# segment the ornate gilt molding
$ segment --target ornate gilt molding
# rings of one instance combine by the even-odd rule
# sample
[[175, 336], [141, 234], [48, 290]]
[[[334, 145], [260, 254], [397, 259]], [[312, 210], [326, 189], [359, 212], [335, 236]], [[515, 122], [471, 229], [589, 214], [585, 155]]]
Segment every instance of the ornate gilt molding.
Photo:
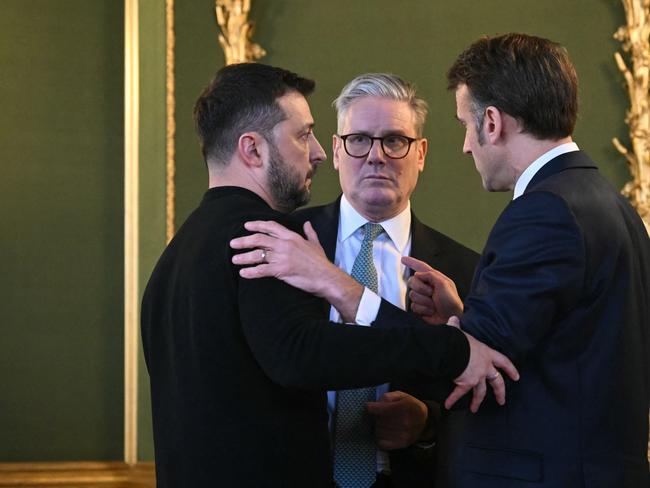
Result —
[[251, 39], [254, 31], [254, 23], [247, 20], [250, 7], [251, 0], [216, 0], [216, 8], [215, 6], [217, 20], [222, 32], [219, 36], [219, 41], [224, 51], [226, 60], [226, 65], [243, 62], [252, 62], [264, 56], [266, 52], [259, 44], [253, 43]]
[[93, 488], [100, 486], [107, 488], [125, 487], [136, 488], [155, 488], [155, 482], [154, 462], [145, 462], [131, 465], [121, 462], [91, 462], [40, 462], [0, 463], [0, 487], [12, 488], [21, 487], [29, 488], [40, 487], [58, 487]]
[[623, 43], [622, 50], [627, 53], [632, 66], [631, 71], [620, 52], [615, 52], [615, 59], [618, 67], [624, 76], [630, 100], [630, 107], [627, 112], [625, 120], [629, 127], [632, 151], [628, 150], [617, 138], [613, 138], [613, 143], [617, 150], [626, 157], [633, 180], [627, 182], [622, 191], [639, 213], [650, 234], [650, 106], [649, 102], [650, 92], [650, 0], [622, 0], [626, 15], [627, 24], [620, 27], [613, 37]]
[[133, 466], [137, 461], [137, 397], [139, 330], [139, 281], [138, 277], [139, 263], [139, 94], [139, 37], [138, 0], [125, 0], [124, 39], [125, 44], [124, 107], [124, 327], [124, 462]]
[[166, 242], [169, 243], [173, 236], [175, 231], [174, 223], [175, 217], [175, 135], [176, 131], [175, 118], [175, 81], [174, 77], [175, 67], [174, 49], [175, 45], [174, 14], [174, 0], [166, 0]]

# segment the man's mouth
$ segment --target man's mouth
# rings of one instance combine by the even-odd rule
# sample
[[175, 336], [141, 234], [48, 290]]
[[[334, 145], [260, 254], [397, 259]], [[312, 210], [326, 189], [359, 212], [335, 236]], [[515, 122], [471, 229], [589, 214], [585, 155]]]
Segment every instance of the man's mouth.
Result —
[[308, 180], [312, 180], [315, 175], [317, 171], [317, 167], [315, 166], [313, 166], [311, 170], [307, 173], [305, 179]]
[[387, 180], [385, 181], [391, 180], [388, 176], [379, 174], [371, 174], [373, 175], [368, 175], [364, 177], [364, 179], [381, 180]]

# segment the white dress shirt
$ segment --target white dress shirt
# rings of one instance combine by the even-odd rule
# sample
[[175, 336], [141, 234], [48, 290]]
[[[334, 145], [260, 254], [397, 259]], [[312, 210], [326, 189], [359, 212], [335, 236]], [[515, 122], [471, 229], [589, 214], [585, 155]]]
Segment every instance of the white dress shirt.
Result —
[[[411, 246], [411, 215], [409, 203], [405, 209], [395, 217], [378, 223], [382, 225], [384, 232], [377, 237], [373, 246], [373, 257], [378, 279], [378, 295], [402, 309], [406, 308], [407, 281], [409, 276], [408, 268], [401, 263], [401, 257], [410, 254]], [[343, 194], [341, 199], [335, 258], [335, 264], [350, 275], [363, 238], [362, 226], [369, 221], [357, 212]], [[361, 325], [370, 325], [377, 315], [380, 299], [377, 295], [366, 288], [363, 295], [356, 318], [357, 323]], [[387, 452], [377, 450], [377, 472], [390, 471]], [[336, 392], [328, 392], [328, 408], [331, 416], [336, 407]], [[331, 306], [330, 321], [341, 322], [341, 317], [337, 310]], [[377, 399], [389, 389], [389, 384], [377, 386]]]
[[527, 167], [522, 173], [516, 182], [513, 194], [513, 200], [517, 198], [523, 194], [531, 180], [540, 169], [550, 161], [560, 155], [570, 152], [579, 151], [577, 144], [573, 142], [569, 142], [557, 146], [543, 154]]

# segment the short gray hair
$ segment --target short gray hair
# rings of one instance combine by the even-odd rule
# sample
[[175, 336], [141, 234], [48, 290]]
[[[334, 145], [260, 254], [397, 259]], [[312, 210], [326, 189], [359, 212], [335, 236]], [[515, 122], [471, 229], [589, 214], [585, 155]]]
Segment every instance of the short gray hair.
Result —
[[428, 103], [418, 96], [414, 85], [393, 74], [387, 73], [366, 73], [355, 78], [344, 87], [338, 97], [332, 102], [337, 112], [337, 117], [339, 125], [349, 106], [358, 99], [371, 96], [407, 102], [414, 114], [414, 123], [417, 136], [421, 138], [428, 111]]

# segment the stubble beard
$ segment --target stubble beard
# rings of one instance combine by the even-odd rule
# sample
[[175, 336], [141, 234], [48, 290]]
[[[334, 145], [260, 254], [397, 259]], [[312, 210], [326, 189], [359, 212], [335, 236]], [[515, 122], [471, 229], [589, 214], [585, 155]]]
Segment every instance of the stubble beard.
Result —
[[[308, 203], [311, 195], [310, 190], [307, 186], [305, 180], [302, 180], [297, 170], [291, 166], [291, 164], [284, 160], [275, 144], [270, 143], [269, 166], [268, 180], [269, 186], [269, 192], [278, 210], [284, 213], [289, 213], [299, 207]], [[316, 167], [314, 166], [309, 176], [312, 177], [315, 173]]]

